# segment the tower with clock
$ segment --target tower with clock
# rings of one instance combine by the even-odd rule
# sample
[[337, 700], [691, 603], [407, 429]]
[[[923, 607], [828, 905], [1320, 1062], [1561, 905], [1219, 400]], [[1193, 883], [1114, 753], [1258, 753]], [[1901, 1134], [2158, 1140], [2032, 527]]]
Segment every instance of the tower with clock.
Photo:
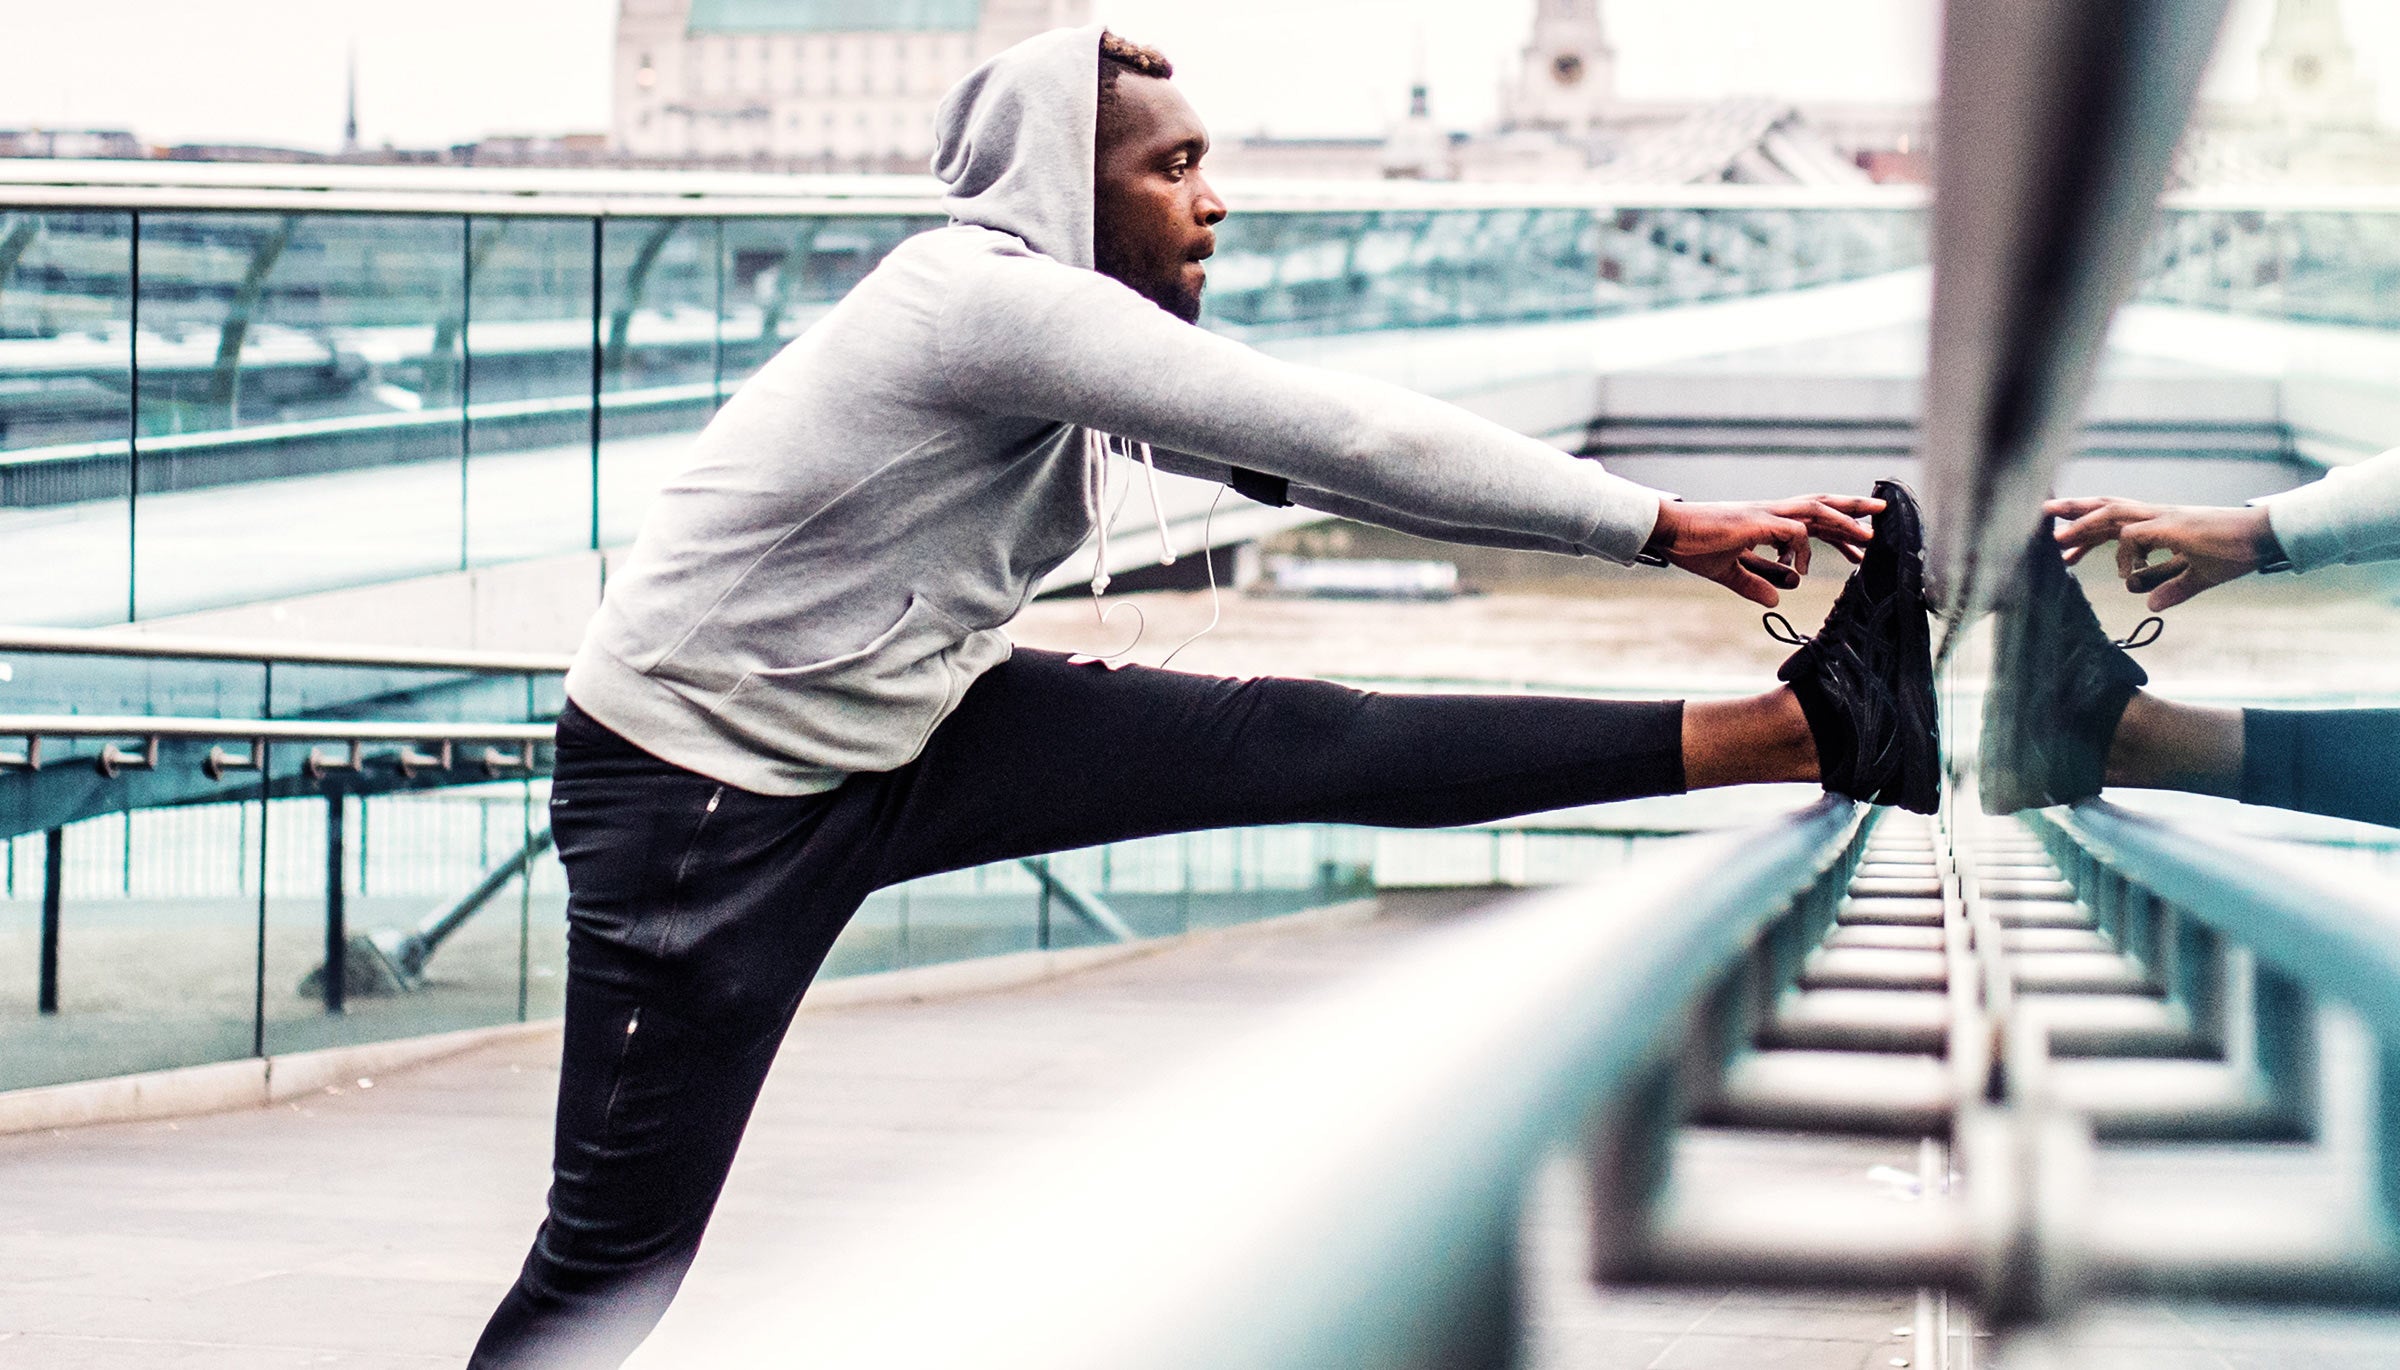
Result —
[[1603, 29], [1598, 0], [1538, 0], [1532, 38], [1523, 51], [1520, 69], [1505, 96], [1506, 123], [1513, 128], [1545, 129], [1582, 137], [1604, 122], [1615, 99], [1616, 55]]
[[2339, 0], [2278, 0], [2267, 43], [2261, 49], [2259, 73], [2259, 109], [2273, 122], [2294, 130], [2368, 129], [2377, 123], [2373, 85], [2360, 71], [2354, 51], [2344, 31]]

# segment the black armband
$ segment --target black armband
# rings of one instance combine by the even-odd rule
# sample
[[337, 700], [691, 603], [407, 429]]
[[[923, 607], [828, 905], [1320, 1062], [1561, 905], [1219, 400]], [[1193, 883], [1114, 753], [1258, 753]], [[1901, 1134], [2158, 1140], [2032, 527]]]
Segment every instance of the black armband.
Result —
[[1293, 502], [1289, 494], [1290, 482], [1287, 478], [1274, 476], [1237, 466], [1231, 466], [1228, 484], [1235, 492], [1257, 503], [1274, 507], [1289, 507]]

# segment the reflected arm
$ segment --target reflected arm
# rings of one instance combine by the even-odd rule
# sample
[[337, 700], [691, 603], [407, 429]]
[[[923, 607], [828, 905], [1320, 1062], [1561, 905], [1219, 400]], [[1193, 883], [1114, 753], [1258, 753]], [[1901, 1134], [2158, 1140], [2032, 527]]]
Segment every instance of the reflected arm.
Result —
[[2400, 559], [2400, 448], [2354, 465], [2338, 468], [2313, 483], [2252, 502], [2266, 509], [2274, 535], [2294, 569], [2303, 572], [2329, 566]]

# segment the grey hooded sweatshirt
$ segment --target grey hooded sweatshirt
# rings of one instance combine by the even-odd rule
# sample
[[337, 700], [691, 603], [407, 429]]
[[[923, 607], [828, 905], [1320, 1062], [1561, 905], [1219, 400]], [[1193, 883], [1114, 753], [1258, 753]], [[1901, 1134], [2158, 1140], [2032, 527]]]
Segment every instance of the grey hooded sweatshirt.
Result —
[[566, 680], [567, 694], [600, 722], [660, 758], [744, 790], [792, 796], [832, 789], [849, 773], [892, 770], [912, 760], [973, 682], [1011, 653], [1003, 627], [1092, 532], [1086, 429], [1156, 446], [1162, 467], [1226, 482], [1233, 466], [1285, 479], [1301, 504], [1457, 540], [1633, 560], [1654, 526], [1658, 494], [1414, 391], [1280, 362], [1181, 321], [1092, 268], [1098, 27], [1048, 32], [995, 56], [944, 99], [934, 170], [948, 186], [949, 226], [911, 238], [732, 396], [655, 499], [623, 568], [613, 578]]

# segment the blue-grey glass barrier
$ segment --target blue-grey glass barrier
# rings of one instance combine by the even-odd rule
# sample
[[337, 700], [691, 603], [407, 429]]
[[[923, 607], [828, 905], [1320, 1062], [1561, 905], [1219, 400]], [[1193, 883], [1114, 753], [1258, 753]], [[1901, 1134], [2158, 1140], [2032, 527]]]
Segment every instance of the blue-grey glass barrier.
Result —
[[467, 281], [459, 327], [462, 383], [443, 405], [464, 407], [465, 490], [462, 565], [479, 566], [549, 555], [591, 545], [596, 492], [591, 395], [595, 371], [594, 228], [589, 220], [482, 216], [472, 219], [462, 271]]
[[[523, 218], [456, 214], [142, 213], [0, 215], [0, 532], [0, 620], [93, 624], [624, 543], [651, 491], [722, 399], [932, 217], [917, 215], [762, 218]], [[1495, 209], [1250, 214], [1229, 223], [1207, 322], [1260, 336], [1568, 318], [1842, 279], [1921, 260], [1921, 216], [1910, 212]]]
[[[22, 651], [0, 655], [0, 712], [97, 716], [469, 724], [546, 724], [564, 706], [563, 682], [557, 674], [257, 661], [119, 657]], [[248, 738], [160, 738], [155, 759], [96, 774], [96, 760], [108, 749], [144, 751], [138, 732], [128, 737], [41, 738], [38, 766], [25, 766], [22, 740], [9, 738], [1, 750], [20, 759], [0, 766], [0, 837], [34, 833], [116, 812], [256, 797], [263, 771], [256, 764], [222, 765], [210, 757], [248, 757]], [[455, 746], [441, 765], [426, 761], [427, 747], [380, 742], [349, 758], [337, 744], [314, 748], [296, 743], [270, 749], [263, 777], [277, 797], [340, 788], [366, 793], [449, 788], [494, 774], [481, 747]], [[307, 764], [319, 750], [336, 759], [332, 766]]]
[[123, 213], [0, 213], [0, 617], [42, 626], [83, 625], [122, 620], [130, 612], [132, 555], [130, 431], [134, 416], [129, 379], [134, 304], [132, 219]]
[[2300, 321], [2387, 328], [2400, 327], [2400, 214], [2378, 211], [2221, 209], [2174, 209], [2164, 213], [2147, 249], [2139, 300]]
[[[540, 1018], [560, 1011], [565, 967], [565, 881], [553, 854], [538, 852], [525, 877], [518, 856], [547, 823], [545, 782], [510, 780], [426, 793], [347, 794], [338, 782], [318, 792], [243, 797], [238, 787], [212, 802], [107, 814], [0, 842], [0, 1090]], [[1037, 859], [1051, 876], [1108, 905], [1144, 938], [1244, 922], [1371, 895], [1378, 834], [1360, 829], [1290, 827], [1156, 837]], [[1020, 951], [1095, 945], [1107, 941], [1026, 864], [1009, 862], [930, 877], [874, 895], [828, 958], [827, 975], [863, 974]], [[396, 975], [393, 948], [497, 869], [505, 876], [411, 976]], [[340, 1009], [327, 1003], [328, 927], [338, 903], [344, 947]], [[51, 844], [62, 858], [55, 916], [45, 908]]]
[[[937, 222], [923, 215], [664, 218], [0, 211], [0, 620], [77, 625], [622, 543], [650, 489], [727, 395], [909, 235]], [[1915, 210], [1644, 206], [1610, 209], [1508, 207], [1258, 212], [1228, 220], [1212, 275], [1208, 325], [1249, 337], [1573, 319], [1828, 284], [1923, 263], [1926, 218]], [[2400, 214], [2364, 211], [2172, 209], [2151, 247], [2144, 299], [2204, 308], [2377, 326], [2400, 324]]]

